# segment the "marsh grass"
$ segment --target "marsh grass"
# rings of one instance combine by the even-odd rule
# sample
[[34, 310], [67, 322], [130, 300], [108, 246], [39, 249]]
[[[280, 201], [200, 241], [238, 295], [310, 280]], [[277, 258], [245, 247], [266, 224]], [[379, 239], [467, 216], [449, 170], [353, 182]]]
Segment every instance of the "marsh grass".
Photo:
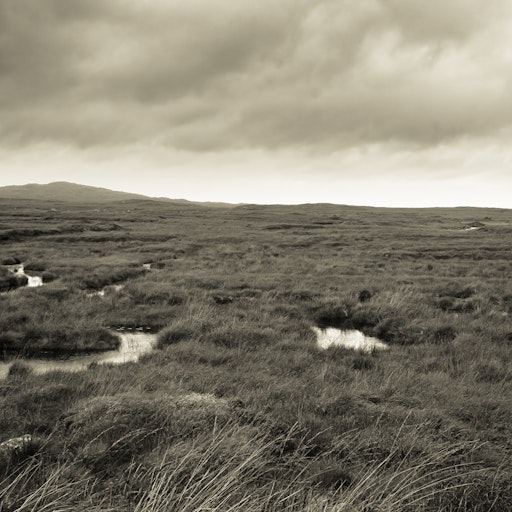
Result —
[[[512, 509], [510, 454], [512, 383], [512, 283], [512, 248], [503, 235], [512, 221], [510, 211], [455, 209], [399, 211], [310, 204], [299, 207], [247, 206], [231, 209], [173, 208], [157, 203], [104, 205], [99, 209], [83, 205], [60, 206], [59, 217], [43, 220], [34, 204], [3, 204], [0, 213], [11, 231], [2, 243], [0, 259], [18, 258], [43, 275], [45, 286], [35, 289], [21, 288], [0, 293], [0, 340], [4, 352], [12, 349], [29, 353], [52, 348], [72, 354], [110, 346], [112, 327], [148, 327], [159, 334], [158, 350], [124, 367], [99, 365], [79, 374], [29, 375], [18, 362], [9, 378], [0, 382], [0, 441], [27, 433], [43, 437], [42, 449], [11, 467], [0, 486], [0, 501], [5, 510], [152, 510], [379, 511], [507, 512]], [[358, 329], [389, 343], [389, 351], [359, 355], [345, 349], [318, 350], [312, 325]], [[178, 406], [172, 400], [194, 394], [208, 398], [210, 404]], [[486, 230], [468, 233], [458, 229], [485, 216]], [[123, 289], [106, 288], [104, 297], [89, 293], [120, 283]], [[144, 270], [141, 263], [152, 261], [152, 270]]]
[[[331, 452], [324, 454], [322, 460], [308, 456], [310, 449], [301, 437], [291, 453], [284, 454], [275, 447], [284, 446], [297, 435], [296, 427], [272, 439], [251, 427], [229, 423], [189, 440], [179, 440], [170, 445], [165, 443], [144, 457], [123, 466], [122, 486], [105, 485], [95, 476], [76, 464], [68, 463], [51, 468], [45, 467], [44, 454], [27, 461], [0, 484], [0, 502], [5, 510], [130, 510], [142, 512], [215, 510], [247, 511], [333, 511], [372, 510], [404, 511], [421, 510], [431, 505], [438, 506], [437, 510], [453, 510], [469, 500], [488, 475], [477, 464], [469, 463], [448, 464], [455, 454], [468, 447], [452, 446], [410, 463], [410, 452], [404, 451], [397, 434], [393, 448], [382, 461], [371, 463], [351, 476], [336, 467], [334, 453], [342, 448], [347, 460], [362, 446], [358, 433], [347, 432]], [[438, 499], [449, 494], [451, 503]], [[129, 436], [136, 441], [137, 431]], [[126, 439], [118, 438], [117, 443], [122, 444]]]

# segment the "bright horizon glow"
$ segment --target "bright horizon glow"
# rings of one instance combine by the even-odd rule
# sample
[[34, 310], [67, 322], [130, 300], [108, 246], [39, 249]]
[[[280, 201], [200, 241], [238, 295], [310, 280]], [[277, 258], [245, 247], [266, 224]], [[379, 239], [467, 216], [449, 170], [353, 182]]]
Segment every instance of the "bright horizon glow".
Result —
[[[133, 147], [131, 153], [119, 156], [113, 148], [92, 154], [74, 149], [44, 145], [40, 145], [23, 152], [0, 151], [1, 168], [9, 168], [12, 172], [0, 174], [0, 186], [48, 183], [62, 181], [157, 197], [205, 202], [277, 204], [329, 203], [364, 206], [417, 208], [422, 207], [451, 207], [462, 206], [512, 208], [512, 179], [497, 171], [495, 180], [489, 180], [489, 173], [479, 175], [477, 171], [482, 160], [487, 160], [489, 155], [475, 152], [458, 173], [450, 170], [455, 160], [453, 147], [437, 158], [444, 163], [434, 173], [420, 167], [426, 162], [431, 165], [436, 156], [429, 150], [422, 155], [415, 152], [387, 154], [379, 148], [369, 148], [363, 156], [354, 151], [349, 151], [323, 156], [282, 152], [271, 155], [253, 151], [198, 154], [143, 147]], [[506, 158], [496, 159], [496, 165], [509, 163]], [[409, 174], [403, 171], [403, 167], [413, 169]], [[373, 171], [368, 171], [369, 163], [373, 163]]]

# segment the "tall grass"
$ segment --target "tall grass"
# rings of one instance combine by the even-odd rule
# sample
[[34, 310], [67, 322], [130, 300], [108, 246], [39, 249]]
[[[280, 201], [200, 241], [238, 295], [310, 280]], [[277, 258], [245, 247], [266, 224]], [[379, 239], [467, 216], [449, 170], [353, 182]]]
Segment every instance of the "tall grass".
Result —
[[[1, 203], [2, 225], [25, 235], [6, 238], [0, 249], [0, 261], [15, 258], [55, 278], [38, 289], [21, 288], [0, 293], [0, 351], [54, 347], [67, 353], [112, 346], [112, 327], [149, 327], [159, 334], [159, 349], [135, 363], [117, 367], [98, 366], [77, 374], [32, 375], [17, 363], [8, 379], [0, 382], [0, 441], [26, 434], [42, 438], [45, 446], [29, 460], [12, 465], [0, 487], [5, 510], [141, 510], [145, 509], [252, 510], [505, 512], [512, 510], [512, 471], [507, 459], [512, 428], [512, 305], [512, 247], [507, 242], [512, 216], [510, 211], [457, 209], [404, 211], [313, 205], [294, 207], [247, 206], [227, 210], [171, 209], [162, 204], [108, 205], [101, 209], [72, 205], [62, 215], [46, 218], [33, 205]], [[387, 352], [361, 355], [342, 349], [320, 351], [311, 327], [316, 324], [355, 328], [389, 342]], [[178, 397], [195, 394], [212, 402], [212, 409], [174, 403]], [[481, 220], [487, 229], [468, 233], [457, 228]], [[54, 232], [76, 224], [81, 230]], [[155, 262], [150, 271], [141, 268], [146, 261]], [[90, 293], [108, 285], [104, 295]]]
[[[292, 453], [278, 455], [276, 447], [283, 446], [297, 434], [296, 428], [271, 439], [266, 435], [256, 434], [253, 428], [227, 424], [190, 442], [182, 441], [155, 451], [150, 458], [132, 462], [124, 471], [119, 483], [107, 486], [77, 464], [65, 463], [48, 468], [43, 460], [33, 458], [0, 484], [0, 510], [24, 512], [88, 510], [147, 512], [187, 512], [206, 511], [345, 512], [373, 510], [394, 512], [424, 510], [436, 505], [438, 510], [467, 510], [461, 506], [474, 485], [486, 473], [475, 464], [462, 463], [454, 465], [448, 463], [458, 451], [472, 447], [456, 445], [424, 457], [411, 465], [408, 453], [401, 452], [398, 432], [395, 445], [385, 459], [362, 468], [351, 483], [339, 485], [327, 490], [318, 484], [330, 470], [328, 466], [319, 467], [316, 459], [308, 455], [309, 447], [303, 437]], [[349, 459], [358, 447], [359, 434], [347, 433], [338, 442], [343, 445]], [[442, 496], [450, 496], [451, 501], [443, 502]], [[398, 456], [401, 461], [397, 466], [392, 463]], [[328, 460], [334, 451], [324, 455]]]

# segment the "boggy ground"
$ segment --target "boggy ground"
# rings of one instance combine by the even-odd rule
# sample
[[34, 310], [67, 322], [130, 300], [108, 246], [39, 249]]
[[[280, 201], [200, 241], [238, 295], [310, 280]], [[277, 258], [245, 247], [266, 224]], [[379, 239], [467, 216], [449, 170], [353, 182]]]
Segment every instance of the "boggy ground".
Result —
[[[15, 454], [0, 450], [0, 510], [129, 510], [402, 511], [512, 511], [512, 282], [512, 211], [492, 209], [393, 210], [325, 205], [283, 206], [243, 206], [227, 209], [178, 206], [148, 200], [95, 205], [4, 201], [0, 205], [0, 260], [21, 260], [28, 275], [43, 276], [44, 287], [14, 289], [0, 294], [0, 349], [4, 355], [70, 354], [113, 348], [118, 342], [111, 328], [145, 326], [159, 332], [159, 348], [141, 361], [123, 366], [98, 366], [77, 374], [53, 373], [36, 377], [17, 362], [7, 380], [0, 382], [0, 442], [30, 433], [31, 445]], [[390, 344], [389, 351], [361, 354], [338, 348], [321, 351], [316, 347], [312, 325], [357, 328]]]

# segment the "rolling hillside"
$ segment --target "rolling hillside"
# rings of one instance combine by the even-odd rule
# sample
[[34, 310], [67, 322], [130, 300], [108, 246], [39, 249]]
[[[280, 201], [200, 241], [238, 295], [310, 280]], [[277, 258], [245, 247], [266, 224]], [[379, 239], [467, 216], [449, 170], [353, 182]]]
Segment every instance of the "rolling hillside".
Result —
[[65, 182], [55, 182], [47, 184], [35, 184], [19, 185], [0, 187], [0, 199], [18, 199], [52, 201], [59, 201], [75, 203], [107, 203], [120, 201], [147, 200], [168, 202], [182, 206], [193, 205], [200, 205], [216, 207], [225, 207], [236, 206], [225, 203], [204, 202], [206, 203], [189, 201], [182, 199], [174, 199], [161, 197], [156, 198], [143, 195], [111, 190], [105, 188], [95, 187]]

